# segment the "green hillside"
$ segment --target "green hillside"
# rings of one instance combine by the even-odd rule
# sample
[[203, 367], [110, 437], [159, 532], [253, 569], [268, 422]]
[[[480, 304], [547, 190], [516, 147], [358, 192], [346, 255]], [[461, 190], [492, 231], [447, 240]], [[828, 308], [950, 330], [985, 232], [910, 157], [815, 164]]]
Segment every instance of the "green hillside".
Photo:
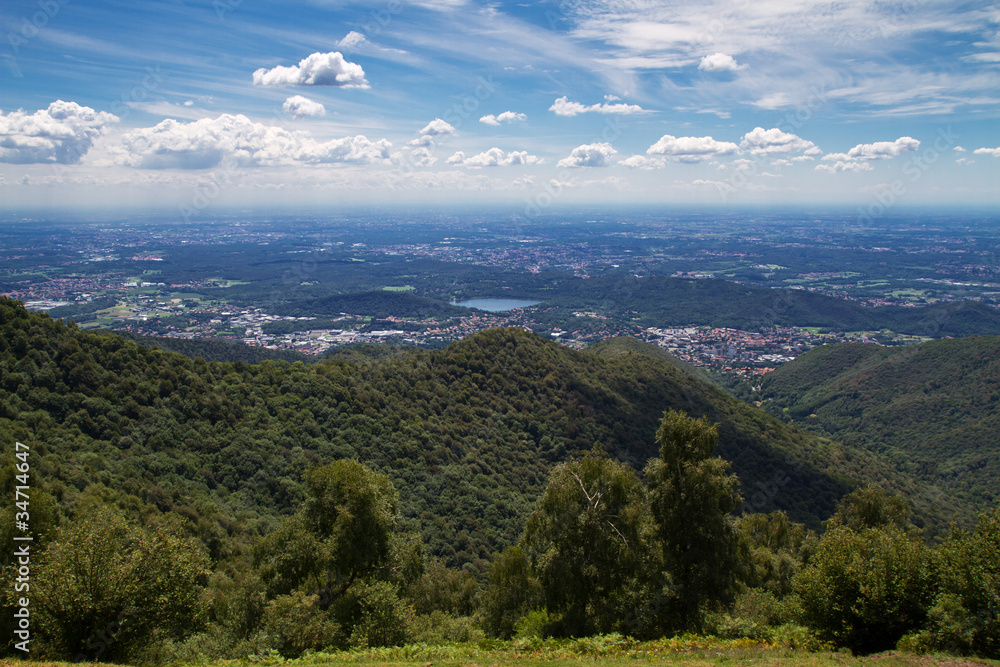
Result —
[[[383, 357], [364, 347], [311, 364], [212, 362], [135, 344], [112, 333], [87, 332], [0, 298], [0, 493], [0, 540], [12, 545], [30, 533], [31, 599], [13, 594], [24, 561], [2, 563], [5, 655], [26, 649], [22, 618], [30, 613], [33, 657], [154, 664], [304, 655], [307, 651], [480, 640], [523, 633], [529, 642], [550, 636], [667, 637], [686, 632], [803, 646], [823, 641], [865, 652], [885, 650], [912, 632], [911, 645], [998, 656], [993, 612], [1000, 576], [995, 563], [1000, 513], [982, 514], [974, 532], [953, 533], [932, 551], [924, 540], [971, 509], [899, 472], [876, 455], [806, 433], [724, 393], [656, 348], [631, 339], [615, 339], [580, 353], [519, 329], [491, 329], [439, 350], [396, 350]], [[832, 516], [822, 537], [808, 529]], [[932, 530], [915, 530], [910, 517]]]
[[[207, 362], [137, 345], [116, 335], [84, 332], [3, 299], [0, 320], [3, 379], [0, 400], [0, 437], [6, 453], [16, 439], [37, 444], [39, 475], [67, 509], [87, 487], [104, 488], [195, 519], [198, 529], [221, 544], [244, 531], [265, 532], [303, 501], [302, 473], [313, 463], [353, 457], [390, 476], [400, 493], [402, 514], [420, 530], [430, 550], [454, 564], [482, 562], [515, 541], [553, 466], [598, 446], [639, 470], [655, 452], [654, 431], [665, 408], [676, 408], [721, 423], [719, 453], [732, 462], [752, 511], [786, 510], [792, 518], [816, 526], [860, 480], [884, 483], [904, 491], [919, 504], [926, 491], [872, 456], [795, 430], [687, 373], [660, 351], [634, 342], [609, 342], [592, 353], [572, 351], [518, 329], [486, 331], [445, 348], [357, 363], [334, 360], [310, 365], [269, 361], [258, 365]], [[941, 526], [959, 509], [944, 498], [926, 505], [921, 518]]]
[[291, 350], [273, 350], [263, 347], [246, 345], [242, 343], [222, 340], [200, 339], [188, 339], [153, 336], [145, 336], [119, 330], [116, 334], [149, 348], [155, 347], [163, 351], [176, 352], [192, 358], [200, 357], [207, 361], [255, 363], [260, 363], [266, 360], [278, 360], [293, 363], [297, 361], [308, 363], [314, 362], [316, 358]]
[[296, 316], [315, 316], [324, 317], [335, 316], [341, 313], [369, 315], [376, 319], [391, 317], [426, 318], [439, 318], [470, 314], [470, 310], [441, 301], [417, 295], [407, 292], [376, 290], [366, 292], [339, 294], [312, 299], [293, 301], [276, 308], [277, 314]]
[[854, 343], [819, 346], [766, 376], [756, 397], [769, 412], [851, 446], [862, 447], [890, 459], [909, 474], [978, 505], [987, 505], [1000, 497], [1000, 359], [1000, 336], [978, 336], [932, 341], [910, 346], [888, 348]]
[[629, 276], [598, 276], [588, 280], [565, 281], [552, 296], [539, 293], [545, 304], [562, 307], [567, 313], [576, 310], [595, 310], [607, 315], [633, 318], [644, 326], [685, 325], [709, 325], [753, 330], [763, 326], [812, 326], [844, 331], [889, 329], [901, 333], [929, 336], [962, 336], [1000, 333], [1000, 312], [983, 304], [972, 302], [940, 303], [917, 308], [894, 306], [869, 308], [852, 301], [803, 290], [769, 289], [747, 286], [724, 280], [696, 280], [657, 276]]

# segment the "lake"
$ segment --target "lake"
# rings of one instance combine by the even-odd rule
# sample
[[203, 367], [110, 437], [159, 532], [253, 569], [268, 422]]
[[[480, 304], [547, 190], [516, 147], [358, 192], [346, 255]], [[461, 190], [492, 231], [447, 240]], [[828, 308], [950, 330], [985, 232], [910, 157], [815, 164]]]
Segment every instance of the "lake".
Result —
[[541, 303], [540, 301], [518, 299], [474, 298], [461, 301], [452, 302], [453, 305], [493, 312], [504, 312], [519, 308], [529, 307]]

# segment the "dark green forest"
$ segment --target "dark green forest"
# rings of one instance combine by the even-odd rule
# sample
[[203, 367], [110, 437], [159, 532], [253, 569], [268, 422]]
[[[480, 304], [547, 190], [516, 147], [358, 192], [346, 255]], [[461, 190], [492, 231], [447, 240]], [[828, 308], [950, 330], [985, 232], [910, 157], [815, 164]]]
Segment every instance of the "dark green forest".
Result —
[[743, 390], [743, 396], [761, 401], [762, 408], [786, 421], [848, 445], [867, 449], [891, 460], [908, 474], [982, 507], [1000, 499], [1000, 346], [1000, 336], [974, 336], [965, 338], [929, 341], [916, 345], [888, 348], [857, 343], [826, 345], [813, 349], [764, 377], [758, 391]]
[[[648, 637], [687, 631], [758, 638], [791, 633], [868, 652], [897, 643], [996, 656], [999, 575], [995, 563], [1000, 517], [938, 490], [870, 452], [806, 433], [733, 398], [660, 351], [631, 340], [615, 340], [578, 353], [517, 329], [492, 329], [441, 349], [376, 356], [360, 350], [314, 363], [208, 361], [137, 344], [110, 333], [89, 333], [3, 298], [0, 304], [0, 436], [4, 458], [0, 481], [6, 500], [0, 533], [12, 545], [15, 487], [29, 468], [31, 493], [33, 654], [56, 658], [162, 662], [180, 659], [239, 657], [276, 651], [286, 656], [330, 648], [517, 636], [572, 636], [609, 632]], [[13, 621], [15, 565], [6, 562], [5, 624]], [[865, 579], [892, 571], [891, 586]], [[858, 566], [882, 558], [883, 570]]]

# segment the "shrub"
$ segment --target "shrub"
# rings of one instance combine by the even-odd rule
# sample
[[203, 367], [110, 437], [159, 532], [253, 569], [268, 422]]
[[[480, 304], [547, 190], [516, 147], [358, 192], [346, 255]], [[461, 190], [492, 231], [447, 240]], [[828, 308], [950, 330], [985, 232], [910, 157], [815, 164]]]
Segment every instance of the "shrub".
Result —
[[898, 528], [866, 529], [859, 533], [842, 526], [828, 531], [822, 539], [812, 560], [795, 578], [795, 588], [801, 599], [805, 621], [823, 637], [859, 652], [871, 652], [893, 648], [901, 637], [920, 628], [926, 618], [926, 610], [933, 593], [929, 551], [923, 544]]

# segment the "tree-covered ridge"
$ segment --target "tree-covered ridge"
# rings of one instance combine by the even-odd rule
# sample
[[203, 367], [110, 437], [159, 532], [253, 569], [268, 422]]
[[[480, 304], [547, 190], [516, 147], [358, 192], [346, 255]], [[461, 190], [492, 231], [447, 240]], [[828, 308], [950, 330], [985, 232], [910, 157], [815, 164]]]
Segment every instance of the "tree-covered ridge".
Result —
[[[43, 455], [38, 472], [70, 507], [75, 494], [94, 484], [135, 496], [164, 509], [194, 516], [205, 535], [267, 530], [303, 500], [302, 473], [313, 463], [353, 457], [390, 476], [399, 491], [402, 516], [418, 525], [431, 552], [453, 563], [483, 563], [493, 552], [514, 542], [552, 466], [598, 444], [614, 457], [640, 469], [655, 452], [654, 434], [660, 410], [672, 407], [720, 423], [719, 454], [731, 461], [745, 488], [749, 510], [783, 509], [814, 527], [859, 480], [886, 481], [918, 498], [922, 491], [872, 457], [804, 434], [738, 401], [653, 354], [637, 353], [633, 343], [626, 354], [574, 352], [520, 330], [491, 330], [436, 351], [427, 351], [357, 364], [333, 360], [312, 365], [267, 362], [257, 365], [206, 362], [135, 345], [114, 335], [83, 332], [7, 301], [2, 303], [2, 393], [0, 407], [5, 447], [17, 439], [36, 443]], [[939, 502], [926, 517], [950, 516], [951, 507]]]
[[257, 364], [267, 360], [285, 361], [291, 363], [298, 361], [309, 363], [315, 362], [316, 358], [291, 350], [275, 350], [228, 341], [191, 338], [175, 338], [155, 336], [145, 336], [117, 330], [116, 334], [149, 348], [155, 347], [167, 352], [176, 352], [192, 358], [200, 357], [207, 361], [230, 362], [240, 362], [250, 364]]
[[405, 292], [376, 290], [356, 293], [338, 294], [292, 302], [276, 308], [277, 314], [297, 316], [319, 316], [323, 317], [336, 316], [342, 313], [367, 315], [377, 319], [389, 317], [424, 318], [442, 318], [469, 314], [470, 310], [438, 300]]
[[908, 473], [977, 504], [987, 504], [1000, 497], [1000, 443], [996, 435], [1000, 430], [1000, 336], [976, 336], [960, 339], [930, 341], [906, 347], [888, 348], [853, 343], [821, 346], [766, 375], [756, 396], [770, 412], [847, 444], [885, 454]]
[[[516, 635], [526, 638], [612, 632], [647, 637], [692, 632], [812, 645], [821, 640], [869, 652], [907, 642], [912, 646], [997, 656], [1000, 513], [983, 513], [974, 532], [955, 531], [934, 550], [928, 547], [907, 500], [870, 485], [836, 496], [864, 474], [922, 491], [873, 457], [798, 432], [685, 373], [655, 349], [615, 340], [593, 353], [573, 352], [518, 329], [493, 329], [441, 350], [305, 364], [215, 363], [142, 347], [113, 335], [88, 333], [3, 300], [0, 304], [0, 435], [2, 442], [0, 541], [13, 542], [15, 485], [30, 466], [33, 654], [45, 658], [162, 663], [320, 650]], [[0, 563], [4, 635], [14, 638], [16, 562]], [[822, 538], [790, 514], [821, 526], [811, 508], [836, 507]], [[786, 504], [789, 512], [754, 513]]]
[[574, 310], [595, 310], [606, 315], [633, 319], [643, 326], [690, 325], [707, 325], [752, 330], [774, 326], [810, 326], [846, 331], [891, 329], [895, 332], [934, 337], [943, 336], [967, 336], [1000, 332], [1000, 312], [984, 304], [973, 302], [951, 302], [913, 308], [899, 306], [867, 307], [855, 302], [805, 290], [760, 288], [717, 279], [694, 280], [654, 275], [609, 275], [587, 279], [564, 280], [551, 290], [551, 296], [539, 292], [539, 297], [569, 313]]

